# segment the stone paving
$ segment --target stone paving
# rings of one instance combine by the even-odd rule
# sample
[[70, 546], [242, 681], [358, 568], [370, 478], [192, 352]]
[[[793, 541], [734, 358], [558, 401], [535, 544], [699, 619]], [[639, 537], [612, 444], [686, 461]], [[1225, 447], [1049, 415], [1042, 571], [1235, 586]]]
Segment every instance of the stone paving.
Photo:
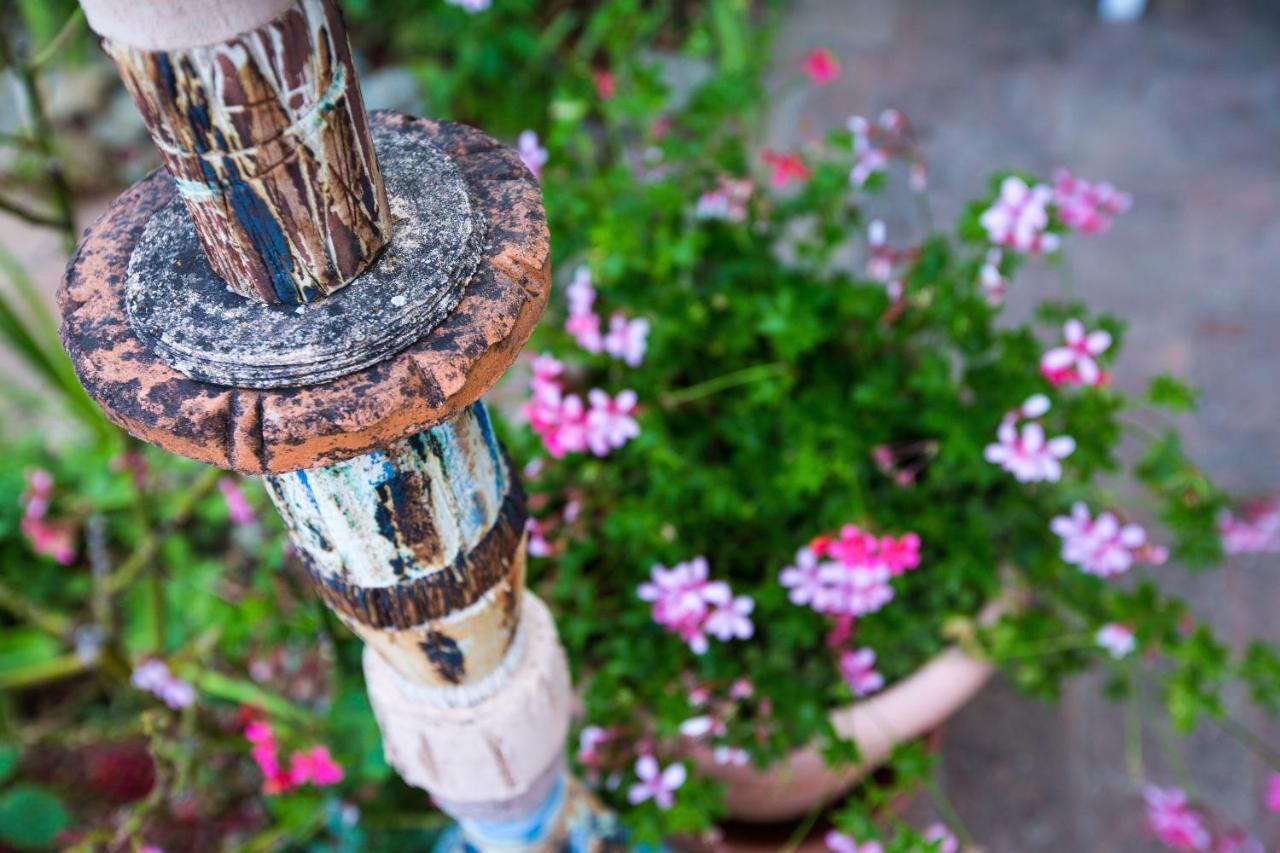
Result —
[[[799, 88], [776, 105], [770, 143], [788, 148], [856, 113], [871, 115], [892, 105], [912, 118], [931, 162], [933, 207], [938, 222], [951, 222], [964, 199], [981, 190], [988, 172], [1003, 166], [1046, 173], [1061, 163], [1084, 177], [1110, 180], [1134, 194], [1135, 206], [1107, 235], [1072, 240], [1069, 277], [1045, 270], [1018, 280], [1009, 311], [1022, 316], [1036, 299], [1069, 286], [1093, 304], [1128, 316], [1133, 323], [1116, 382], [1132, 390], [1154, 371], [1179, 371], [1204, 388], [1202, 412], [1183, 421], [1192, 452], [1226, 487], [1246, 493], [1280, 489], [1280, 397], [1275, 376], [1280, 347], [1280, 290], [1274, 283], [1280, 250], [1280, 3], [1153, 0], [1144, 20], [1132, 25], [1099, 24], [1086, 0], [799, 0], [788, 15], [778, 47], [778, 75], [795, 68], [808, 48], [824, 44], [839, 55], [844, 74], [827, 88]], [[1096, 683], [1074, 683], [1055, 708], [1022, 698], [997, 682], [951, 723], [943, 751], [944, 789], [976, 839], [993, 853], [1032, 851], [1140, 851], [1160, 849], [1145, 831], [1136, 789], [1125, 770], [1122, 713], [1097, 696]], [[1234, 560], [1224, 572], [1190, 577], [1174, 566], [1162, 571], [1167, 584], [1236, 644], [1254, 635], [1280, 642], [1280, 559]], [[1197, 793], [1274, 845], [1280, 842], [1280, 816], [1268, 816], [1259, 802], [1267, 769], [1221, 732], [1205, 731], [1186, 743]], [[1146, 750], [1155, 781], [1178, 782], [1152, 740]]]

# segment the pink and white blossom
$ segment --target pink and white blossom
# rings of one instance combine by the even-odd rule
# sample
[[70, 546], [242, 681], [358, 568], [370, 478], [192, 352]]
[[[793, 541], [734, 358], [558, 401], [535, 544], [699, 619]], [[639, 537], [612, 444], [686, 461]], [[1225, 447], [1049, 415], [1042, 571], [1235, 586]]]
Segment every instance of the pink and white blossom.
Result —
[[607, 730], [597, 725], [587, 725], [580, 731], [577, 755], [579, 762], [588, 767], [594, 767], [600, 764], [601, 757], [599, 748], [610, 740], [611, 736]]
[[528, 532], [527, 551], [530, 556], [537, 557], [547, 557], [555, 554], [555, 548], [547, 539], [546, 523], [529, 515], [526, 521], [526, 531]]
[[875, 669], [876, 657], [875, 651], [868, 647], [862, 647], [855, 650], [846, 650], [840, 655], [839, 666], [842, 676], [857, 697], [866, 696], [878, 691], [884, 686], [884, 677]]
[[1213, 849], [1214, 853], [1266, 853], [1266, 849], [1258, 839], [1239, 827], [1233, 827], [1220, 834], [1216, 840]]
[[750, 755], [745, 749], [724, 745], [713, 748], [713, 760], [717, 765], [745, 766], [750, 763], [751, 759]]
[[1133, 652], [1136, 647], [1136, 640], [1133, 630], [1119, 623], [1108, 623], [1100, 628], [1095, 635], [1095, 642], [1115, 659], [1123, 659]]
[[849, 176], [850, 183], [855, 187], [862, 187], [871, 176], [881, 172], [887, 167], [889, 160], [889, 152], [874, 141], [874, 135], [877, 129], [864, 117], [855, 115], [848, 119], [847, 126], [853, 136], [853, 145], [854, 163]]
[[152, 658], [147, 660], [135, 667], [131, 676], [131, 682], [135, 688], [152, 693], [169, 707], [176, 710], [192, 705], [196, 698], [196, 691], [189, 683], [174, 675], [164, 661]]
[[613, 449], [621, 447], [640, 434], [639, 426], [634, 417], [638, 404], [636, 392], [629, 390], [623, 390], [613, 397], [599, 389], [592, 389], [587, 396], [591, 407], [586, 416], [586, 444], [596, 456], [605, 456]]
[[1048, 205], [1053, 199], [1053, 189], [1043, 184], [1030, 186], [1020, 177], [1008, 176], [1001, 183], [999, 194], [992, 206], [982, 213], [979, 220], [992, 244], [1027, 253], [1050, 252], [1057, 249], [1060, 242], [1056, 234], [1047, 232], [1049, 221]]
[[1268, 777], [1266, 794], [1264, 800], [1266, 808], [1271, 812], [1276, 813], [1280, 813], [1280, 772], [1272, 772]]
[[1106, 375], [1097, 362], [1097, 357], [1110, 347], [1112, 340], [1111, 335], [1103, 329], [1087, 332], [1082, 322], [1076, 319], [1069, 319], [1063, 326], [1064, 345], [1050, 349], [1043, 355], [1040, 365], [1041, 373], [1054, 385], [1072, 384], [1076, 385], [1095, 386], [1106, 384]]
[[615, 312], [610, 319], [609, 330], [605, 335], [602, 342], [604, 352], [632, 367], [638, 367], [642, 362], [646, 351], [647, 337], [650, 328], [649, 321], [644, 318], [627, 319], [621, 312]]
[[1050, 529], [1062, 539], [1061, 557], [1064, 561], [1079, 566], [1082, 571], [1101, 577], [1112, 577], [1126, 572], [1136, 563], [1161, 564], [1167, 559], [1167, 549], [1149, 544], [1145, 530], [1137, 524], [1122, 524], [1114, 513], [1105, 510], [1094, 518], [1084, 502], [1075, 502], [1069, 515], [1053, 517], [1050, 524]]
[[74, 562], [76, 555], [76, 526], [68, 521], [51, 520], [48, 515], [52, 500], [54, 482], [52, 474], [42, 468], [27, 472], [27, 487], [20, 499], [23, 508], [20, 529], [36, 553], [48, 556], [64, 566]]
[[1109, 183], [1094, 183], [1074, 177], [1063, 167], [1054, 172], [1053, 198], [1058, 216], [1067, 226], [1080, 233], [1089, 234], [1104, 231], [1110, 227], [1113, 216], [1128, 210], [1132, 200], [1129, 194], [1117, 190]]
[[444, 0], [448, 4], [460, 8], [469, 13], [474, 14], [488, 10], [490, 8], [492, 0]]
[[745, 221], [748, 214], [747, 204], [754, 189], [754, 183], [748, 179], [734, 179], [722, 176], [716, 189], [705, 192], [700, 197], [694, 212], [697, 219], [710, 220], [720, 220], [735, 223]]
[[920, 562], [920, 537], [914, 533], [907, 533], [900, 537], [887, 536], [879, 537], [861, 530], [856, 525], [844, 525], [836, 537], [819, 537], [797, 552], [795, 564], [784, 568], [778, 579], [789, 590], [788, 597], [795, 604], [809, 606], [817, 612], [837, 616], [854, 617], [877, 611], [893, 598], [892, 577], [917, 567]]
[[852, 837], [833, 829], [824, 836], [824, 841], [828, 849], [834, 853], [883, 853], [883, 847], [878, 841], [872, 840], [860, 844]]
[[979, 271], [979, 289], [985, 301], [993, 307], [1002, 304], [1007, 294], [1008, 282], [1000, 270], [1000, 266], [1002, 259], [1002, 252], [998, 249], [990, 249]]
[[986, 446], [983, 457], [989, 462], [999, 465], [1021, 482], [1058, 481], [1062, 475], [1061, 461], [1075, 450], [1075, 440], [1069, 436], [1059, 436], [1047, 440], [1042, 424], [1035, 422], [1023, 423], [1019, 431], [1016, 418], [1006, 417], [997, 429], [997, 442]]
[[636, 761], [635, 771], [639, 781], [631, 786], [628, 792], [628, 801], [634, 806], [651, 799], [660, 809], [670, 808], [674, 803], [674, 792], [682, 786], [686, 779], [687, 772], [683, 764], [675, 763], [663, 769], [652, 755], [643, 755]]
[[754, 608], [754, 601], [750, 596], [739, 595], [715, 608], [707, 618], [704, 627], [706, 633], [722, 641], [728, 641], [732, 639], [750, 639], [754, 632], [754, 627], [749, 617]]
[[1201, 851], [1210, 849], [1211, 837], [1202, 816], [1189, 805], [1186, 795], [1181, 789], [1165, 788], [1149, 785], [1144, 790], [1148, 825], [1157, 838], [1169, 848], [1182, 851]]
[[960, 845], [957, 838], [945, 824], [936, 821], [926, 829], [923, 836], [925, 841], [935, 844], [935, 853], [959, 853]]
[[1253, 553], [1280, 553], [1280, 500], [1272, 497], [1244, 502], [1234, 510], [1223, 510], [1218, 517], [1218, 528], [1221, 535], [1223, 551], [1229, 555]]
[[[517, 148], [519, 156], [525, 165], [537, 180], [541, 181], [542, 169], [548, 159], [548, 151], [540, 145], [538, 135], [532, 130], [524, 130], [519, 135]], [[488, 0], [479, 0], [487, 5]], [[476, 0], [467, 0], [467, 2], [476, 2]]]

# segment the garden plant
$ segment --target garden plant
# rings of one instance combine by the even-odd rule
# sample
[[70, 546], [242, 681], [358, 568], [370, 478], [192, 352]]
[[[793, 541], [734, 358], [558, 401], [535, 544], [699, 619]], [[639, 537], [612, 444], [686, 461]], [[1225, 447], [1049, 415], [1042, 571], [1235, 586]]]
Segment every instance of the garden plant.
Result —
[[[1159, 586], [1161, 574], [1211, 569], [1227, 553], [1280, 550], [1280, 505], [1228, 497], [1185, 453], [1171, 417], [1196, 410], [1197, 390], [1165, 374], [1130, 392], [1111, 380], [1124, 355], [1125, 319], [1092, 310], [1065, 290], [1022, 320], [1005, 314], [1005, 299], [1026, 267], [1062, 265], [1076, 241], [1101, 240], [1135, 200], [1094, 176], [1008, 172], [972, 178], [973, 200], [956, 223], [933, 222], [926, 152], [902, 112], [858, 116], [791, 151], [768, 148], [762, 134], [774, 86], [825, 86], [841, 74], [839, 58], [817, 45], [799, 66], [767, 72], [774, 9], [728, 0], [656, 10], [625, 0], [580, 5], [458, 0], [415, 12], [416, 4], [347, 3], [352, 35], [374, 39], [379, 60], [404, 61], [428, 82], [428, 111], [506, 133], [543, 184], [558, 291], [531, 344], [524, 374], [505, 388], [505, 436], [529, 489], [530, 586], [551, 605], [582, 696], [572, 766], [615, 809], [636, 841], [711, 837], [726, 814], [723, 768], [767, 768], [812, 745], [834, 769], [861, 763], [858, 742], [838, 735], [831, 712], [889, 691], [949, 649], [992, 664], [1030, 697], [1053, 700], [1069, 677], [1100, 670], [1107, 695], [1126, 705], [1134, 804], [1171, 849], [1262, 850], [1250, 831], [1217, 818], [1211, 793], [1151, 772], [1143, 734], [1220, 726], [1280, 772], [1280, 753], [1229, 712], [1223, 692], [1239, 689], [1268, 716], [1280, 713], [1280, 656], [1264, 641], [1233, 649]], [[80, 393], [30, 281], [5, 262], [19, 301], [0, 300], [0, 329], [75, 424], [65, 438], [6, 430], [0, 478], [0, 727], [0, 843], [39, 849], [418, 849], [445, 821], [387, 768], [361, 682], [358, 645], [312, 597], [259, 486], [148, 450], [106, 424]], [[821, 797], [792, 826], [790, 846], [829, 821], [826, 844], [835, 851], [957, 850], [975, 842], [932, 780], [935, 758], [922, 740], [904, 741], [883, 761], [884, 769], [830, 806]], [[920, 789], [933, 795], [942, 823], [914, 829], [894, 815], [900, 793]], [[35, 74], [68, 35], [55, 27], [4, 59]], [[25, 154], [52, 151], [36, 97]], [[1280, 774], [1263, 796], [1280, 811]]]

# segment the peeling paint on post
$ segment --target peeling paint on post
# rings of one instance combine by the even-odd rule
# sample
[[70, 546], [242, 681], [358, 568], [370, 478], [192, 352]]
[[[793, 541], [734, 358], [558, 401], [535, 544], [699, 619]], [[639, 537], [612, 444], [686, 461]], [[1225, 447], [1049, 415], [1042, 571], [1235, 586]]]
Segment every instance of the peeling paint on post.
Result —
[[499, 445], [483, 403], [477, 402], [453, 419], [385, 448], [335, 465], [264, 477], [264, 482], [305, 562], [318, 592], [339, 617], [411, 681], [437, 686], [456, 685], [484, 678], [501, 664], [513, 641], [517, 627], [525, 561], [523, 541], [526, 514], [523, 495]]

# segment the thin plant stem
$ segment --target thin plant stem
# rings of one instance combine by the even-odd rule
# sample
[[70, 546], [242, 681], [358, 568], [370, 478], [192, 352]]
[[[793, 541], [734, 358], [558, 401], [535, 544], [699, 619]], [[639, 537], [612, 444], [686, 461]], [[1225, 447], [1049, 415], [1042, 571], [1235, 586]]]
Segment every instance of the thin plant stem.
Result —
[[786, 364], [781, 362], [754, 365], [712, 378], [662, 395], [661, 400], [663, 407], [669, 409], [713, 395], [729, 389], [756, 382], [785, 375], [788, 369]]
[[827, 805], [827, 798], [823, 797], [819, 801], [805, 816], [788, 838], [781, 850], [781, 853], [795, 853], [808, 836]]
[[46, 213], [29, 208], [0, 195], [0, 210], [31, 224], [60, 230], [64, 228], [65, 222], [61, 217], [51, 213]]
[[197, 502], [214, 489], [221, 472], [217, 469], [209, 468], [176, 500], [172, 514], [143, 538], [130, 555], [105, 582], [108, 592], [115, 593], [126, 587], [149, 565], [164, 537], [186, 521]]
[[960, 816], [939, 784], [932, 771], [926, 779], [925, 784], [935, 808], [941, 813], [944, 821], [951, 829], [960, 841], [963, 849], [977, 848], [975, 842]]
[[0, 672], [0, 690], [10, 690], [33, 687], [48, 684], [86, 671], [90, 666], [75, 653], [69, 653]]
[[54, 58], [58, 52], [78, 31], [84, 20], [84, 13], [82, 8], [77, 6], [50, 41], [38, 51], [27, 61], [26, 66], [32, 72], [38, 71]]
[[14, 616], [55, 637], [62, 638], [68, 635], [71, 629], [71, 622], [59, 613], [44, 609], [4, 583], [0, 580], [0, 609], [6, 610]]
[[1228, 716], [1223, 718], [1215, 720], [1221, 728], [1255, 754], [1259, 758], [1273, 768], [1280, 768], [1280, 753], [1260, 736], [1248, 728], [1236, 718]]
[[1130, 664], [1133, 681], [1133, 695], [1130, 701], [1125, 703], [1124, 710], [1126, 763], [1129, 774], [1140, 784], [1145, 783], [1145, 766], [1143, 754], [1142, 701], [1142, 688], [1137, 657], [1135, 655]]

